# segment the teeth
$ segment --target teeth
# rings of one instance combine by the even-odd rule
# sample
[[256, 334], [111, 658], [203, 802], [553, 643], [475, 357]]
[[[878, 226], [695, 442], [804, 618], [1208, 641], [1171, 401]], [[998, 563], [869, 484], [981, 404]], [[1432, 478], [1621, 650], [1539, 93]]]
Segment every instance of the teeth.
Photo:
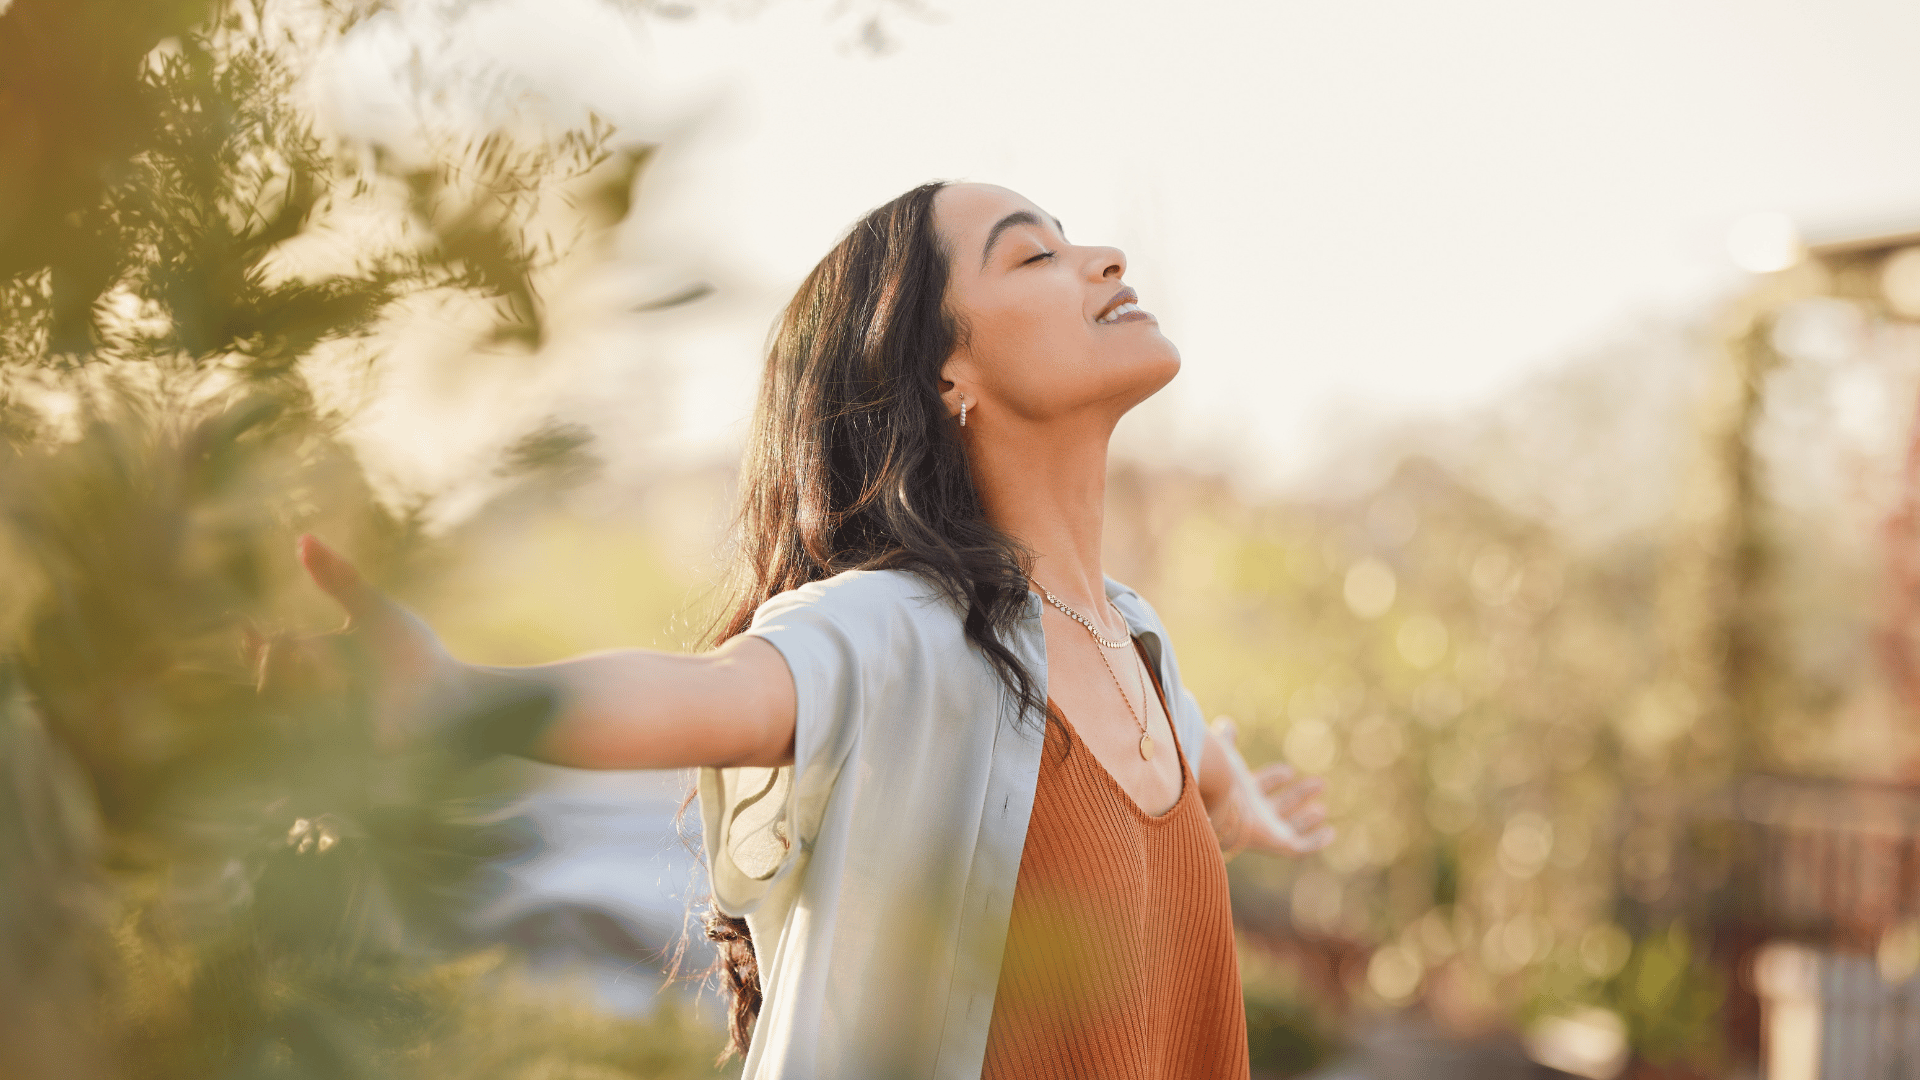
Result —
[[1119, 305], [1101, 317], [1097, 321], [1101, 323], [1110, 323], [1127, 314], [1142, 310], [1137, 303], [1129, 302]]

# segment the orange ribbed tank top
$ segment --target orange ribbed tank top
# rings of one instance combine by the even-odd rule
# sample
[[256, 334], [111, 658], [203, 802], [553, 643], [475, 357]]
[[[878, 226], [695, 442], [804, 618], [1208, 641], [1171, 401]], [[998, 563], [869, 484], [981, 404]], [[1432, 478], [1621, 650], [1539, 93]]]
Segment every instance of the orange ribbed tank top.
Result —
[[1224, 861], [1182, 750], [1182, 793], [1172, 808], [1158, 817], [1146, 815], [1095, 757], [1052, 703], [1033, 809], [1017, 881], [1003, 963], [990, 1023], [983, 1080], [1175, 1080], [1179, 1078], [1246, 1078], [1249, 1074], [1247, 1038]]

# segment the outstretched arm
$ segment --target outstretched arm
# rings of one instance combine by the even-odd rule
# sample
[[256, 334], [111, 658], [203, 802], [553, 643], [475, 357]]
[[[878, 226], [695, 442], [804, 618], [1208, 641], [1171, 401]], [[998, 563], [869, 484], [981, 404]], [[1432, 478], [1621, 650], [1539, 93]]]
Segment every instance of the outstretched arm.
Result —
[[1203, 801], [1224, 850], [1231, 855], [1243, 850], [1260, 850], [1271, 854], [1298, 855], [1320, 850], [1329, 844], [1335, 835], [1319, 797], [1325, 785], [1318, 777], [1300, 777], [1285, 762], [1272, 762], [1256, 772], [1249, 769], [1236, 747], [1237, 727], [1231, 719], [1221, 718], [1210, 729], [1196, 778]]
[[[349, 562], [309, 535], [299, 545], [299, 558], [317, 584], [345, 609], [349, 621], [339, 634], [364, 659], [377, 686], [375, 707], [379, 738], [390, 747], [429, 735], [424, 728], [453, 716], [487, 716], [490, 702], [523, 700], [533, 693], [553, 706], [504, 714], [522, 730], [488, 732], [487, 742], [540, 761], [588, 769], [647, 769], [695, 766], [780, 765], [792, 762], [796, 704], [793, 677], [776, 648], [759, 638], [742, 636], [705, 655], [679, 655], [640, 649], [615, 650], [532, 667], [492, 667], [464, 664], [450, 656], [426, 624], [366, 583]], [[431, 732], [459, 739], [461, 732]]]
[[512, 678], [540, 680], [560, 691], [561, 710], [530, 747], [528, 757], [559, 765], [603, 769], [649, 769], [697, 766], [779, 766], [793, 762], [795, 710], [795, 684], [783, 658], [771, 644], [757, 637], [741, 636], [705, 655], [678, 655], [639, 649], [615, 650], [533, 667], [481, 670]]

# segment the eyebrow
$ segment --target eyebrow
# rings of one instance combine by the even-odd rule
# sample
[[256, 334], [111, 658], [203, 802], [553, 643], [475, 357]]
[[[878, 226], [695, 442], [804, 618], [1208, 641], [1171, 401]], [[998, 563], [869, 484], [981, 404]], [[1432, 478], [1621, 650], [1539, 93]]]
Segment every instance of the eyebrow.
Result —
[[[1009, 214], [995, 223], [988, 235], [982, 255], [983, 268], [989, 259], [996, 243], [1005, 230], [1020, 225], [1045, 225], [1040, 217], [1030, 211], [1020, 210]], [[1056, 217], [1051, 223], [1064, 238], [1064, 227]]]

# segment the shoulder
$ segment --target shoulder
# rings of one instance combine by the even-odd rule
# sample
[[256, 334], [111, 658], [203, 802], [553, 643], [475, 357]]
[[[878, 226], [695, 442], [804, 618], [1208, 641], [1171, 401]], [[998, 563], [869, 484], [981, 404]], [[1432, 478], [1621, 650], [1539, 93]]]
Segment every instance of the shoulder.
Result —
[[1165, 629], [1154, 607], [1129, 586], [1108, 576], [1105, 580], [1107, 595], [1135, 631], [1150, 630], [1165, 636]]
[[904, 623], [959, 623], [960, 614], [934, 584], [919, 574], [905, 570], [888, 569], [884, 570], [851, 570], [771, 596], [757, 610], [753, 621], [756, 628], [768, 621], [798, 615], [827, 619], [846, 628], [867, 627], [878, 629]]
[[800, 706], [797, 723], [816, 742], [824, 731], [838, 730], [838, 722], [878, 707], [883, 714], [912, 715], [925, 709], [909, 703], [939, 687], [977, 693], [981, 664], [971, 662], [962, 617], [933, 583], [908, 571], [847, 572], [778, 594], [761, 605], [745, 633], [762, 638], [779, 650], [793, 675]]

